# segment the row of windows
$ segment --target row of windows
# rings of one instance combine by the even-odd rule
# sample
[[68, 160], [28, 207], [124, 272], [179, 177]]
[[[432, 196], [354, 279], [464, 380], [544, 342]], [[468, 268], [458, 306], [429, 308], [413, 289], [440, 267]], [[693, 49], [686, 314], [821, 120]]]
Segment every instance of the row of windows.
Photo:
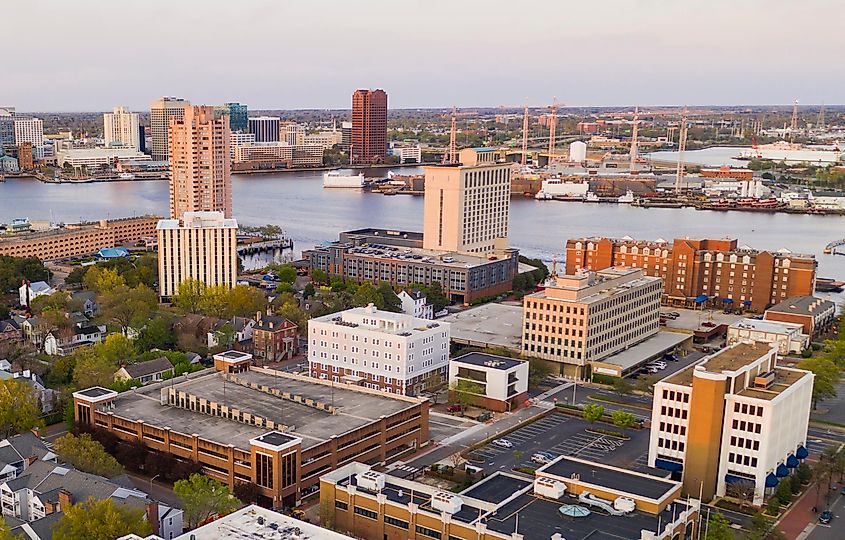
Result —
[[683, 392], [665, 389], [662, 390], [662, 396], [664, 400], [679, 401], [685, 403], [689, 403], [689, 394]]
[[663, 405], [661, 408], [661, 414], [667, 416], [684, 419], [688, 419], [688, 411], [685, 409], [670, 407]]
[[761, 424], [734, 419], [732, 423], [733, 429], [737, 429], [741, 431], [746, 431], [759, 434], [761, 433]]
[[664, 422], [660, 422], [660, 431], [681, 435], [686, 435], [686, 426]]
[[743, 403], [735, 402], [734, 405], [734, 412], [739, 413], [762, 417], [763, 415], [763, 407], [761, 406], [751, 405]]
[[668, 449], [680, 451], [684, 451], [685, 447], [685, 443], [680, 441], [666, 439], [662, 438], [658, 438], [658, 447]]
[[758, 458], [740, 454], [729, 453], [728, 457], [728, 461], [735, 464], [756, 467], [758, 463]]
[[760, 441], [747, 438], [740, 437], [734, 436], [730, 436], [730, 444], [737, 447], [756, 450], [759, 450], [760, 445]]

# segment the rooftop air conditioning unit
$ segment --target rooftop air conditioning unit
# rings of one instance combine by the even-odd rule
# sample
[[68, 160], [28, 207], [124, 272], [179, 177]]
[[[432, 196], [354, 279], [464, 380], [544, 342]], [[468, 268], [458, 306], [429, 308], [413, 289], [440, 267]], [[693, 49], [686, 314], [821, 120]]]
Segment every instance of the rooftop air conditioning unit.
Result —
[[451, 514], [456, 514], [462, 509], [462, 500], [455, 494], [443, 491], [438, 491], [432, 496], [431, 505], [433, 509]]
[[381, 492], [385, 485], [385, 476], [382, 474], [371, 470], [369, 470], [356, 475], [357, 482], [357, 486], [363, 489], [374, 492]]
[[546, 477], [539, 477], [535, 479], [534, 486], [534, 490], [535, 494], [548, 498], [554, 499], [556, 500], [563, 496], [566, 490], [566, 485], [562, 482]]
[[759, 388], [769, 388], [774, 384], [775, 380], [775, 374], [774, 370], [769, 372], [758, 374], [754, 379], [754, 387]]

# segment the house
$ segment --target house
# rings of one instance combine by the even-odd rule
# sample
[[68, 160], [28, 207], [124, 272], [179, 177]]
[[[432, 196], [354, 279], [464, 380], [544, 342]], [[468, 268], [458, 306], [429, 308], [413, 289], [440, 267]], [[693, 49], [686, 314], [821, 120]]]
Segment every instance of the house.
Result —
[[146, 384], [163, 380], [166, 373], [173, 371], [173, 366], [169, 360], [165, 357], [160, 357], [155, 359], [140, 363], [124, 365], [116, 372], [114, 377], [116, 381], [125, 381], [134, 379], [138, 380], [141, 384]]
[[299, 351], [298, 326], [287, 318], [263, 314], [259, 311], [256, 316], [256, 323], [252, 330], [253, 356], [258, 363], [277, 362], [294, 357]]
[[19, 302], [21, 306], [29, 306], [30, 302], [39, 296], [51, 295], [57, 291], [44, 281], [31, 282], [24, 281], [19, 289]]
[[79, 301], [81, 305], [82, 312], [88, 317], [94, 317], [97, 313], [98, 310], [97, 297], [96, 293], [92, 291], [78, 291], [72, 294], [72, 300]]
[[397, 295], [402, 303], [402, 312], [417, 318], [426, 319], [434, 319], [434, 314], [433, 305], [427, 302], [427, 297], [423, 292], [417, 289], [406, 290], [404, 289]]
[[66, 356], [78, 348], [92, 345], [102, 342], [105, 337], [107, 330], [106, 325], [89, 325], [82, 323], [78, 323], [71, 327], [70, 332], [63, 332], [55, 329], [48, 332], [44, 339], [43, 349], [45, 353], [51, 356]]
[[176, 321], [174, 325], [174, 333], [180, 349], [185, 350], [208, 347], [208, 336], [210, 332], [214, 332], [227, 321], [215, 317], [192, 314], [188, 314]]
[[0, 341], [16, 341], [22, 339], [22, 332], [18, 323], [12, 319], [5, 320], [0, 320]]
[[37, 398], [43, 413], [46, 414], [53, 412], [60, 398], [60, 392], [47, 387], [41, 377], [27, 369], [22, 371], [16, 372], [12, 371], [8, 362], [4, 361], [0, 363], [0, 380], [17, 380], [25, 383], [30, 386], [33, 394]]
[[[230, 321], [218, 320], [208, 333], [207, 340], [207, 346], [209, 349], [221, 346], [241, 351], [245, 350], [246, 345], [250, 344], [256, 321], [250, 318], [234, 316]], [[222, 331], [225, 325], [229, 326], [228, 330], [232, 332], [231, 341], [227, 343], [220, 342], [225, 337], [229, 337]]]
[[813, 337], [817, 337], [827, 331], [832, 325], [835, 319], [836, 306], [833, 302], [810, 296], [799, 296], [789, 298], [767, 309], [764, 313], [764, 320], [792, 323], [797, 323], [803, 325], [803, 332]]
[[21, 475], [28, 466], [39, 460], [56, 462], [56, 456], [50, 450], [43, 441], [31, 432], [26, 432], [0, 441], [0, 483], [13, 479]]

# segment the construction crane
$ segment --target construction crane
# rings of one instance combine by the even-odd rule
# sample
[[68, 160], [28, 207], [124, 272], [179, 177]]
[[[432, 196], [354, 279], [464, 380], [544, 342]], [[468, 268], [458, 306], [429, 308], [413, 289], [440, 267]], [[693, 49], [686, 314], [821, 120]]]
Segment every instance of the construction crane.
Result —
[[684, 154], [687, 136], [687, 108], [685, 105], [682, 114], [679, 135], [678, 158], [675, 189], [676, 194], [679, 194], [681, 190], [682, 181], [684, 174]]
[[638, 126], [639, 122], [638, 117], [638, 107], [635, 108], [632, 125], [632, 139], [630, 151], [630, 163], [629, 167], [630, 171], [634, 171], [638, 155]]
[[549, 108], [550, 112], [549, 117], [549, 145], [548, 147], [549, 161], [551, 161], [555, 155], [556, 145], [556, 136], [557, 114], [557, 98], [554, 96], [552, 105]]
[[524, 107], [523, 130], [522, 154], [521, 159], [521, 164], [524, 168], [526, 165], [527, 158], [528, 136], [529, 122], [527, 101]]

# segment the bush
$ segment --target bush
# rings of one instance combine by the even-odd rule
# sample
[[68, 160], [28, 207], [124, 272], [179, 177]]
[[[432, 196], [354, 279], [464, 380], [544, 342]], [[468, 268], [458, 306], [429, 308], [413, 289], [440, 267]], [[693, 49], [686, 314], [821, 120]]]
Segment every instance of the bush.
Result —
[[804, 358], [808, 358], [812, 357], [813, 351], [810, 349], [804, 349], [801, 353], [801, 357]]
[[592, 382], [599, 384], [607, 385], [609, 386], [613, 386], [619, 378], [613, 376], [595, 373], [592, 373]]
[[776, 497], [781, 505], [786, 505], [790, 503], [792, 499], [792, 492], [790, 482], [786, 479], [782, 479], [779, 484], [776, 494]]
[[803, 462], [798, 466], [796, 474], [800, 479], [802, 483], [809, 483], [812, 477], [812, 469], [807, 463]]
[[801, 489], [801, 479], [797, 473], [789, 477], [789, 482], [791, 491], [793, 495], [798, 494]]
[[766, 506], [766, 510], [768, 514], [774, 516], [778, 515], [780, 508], [780, 503], [778, 497], [775, 495], [770, 498]]

